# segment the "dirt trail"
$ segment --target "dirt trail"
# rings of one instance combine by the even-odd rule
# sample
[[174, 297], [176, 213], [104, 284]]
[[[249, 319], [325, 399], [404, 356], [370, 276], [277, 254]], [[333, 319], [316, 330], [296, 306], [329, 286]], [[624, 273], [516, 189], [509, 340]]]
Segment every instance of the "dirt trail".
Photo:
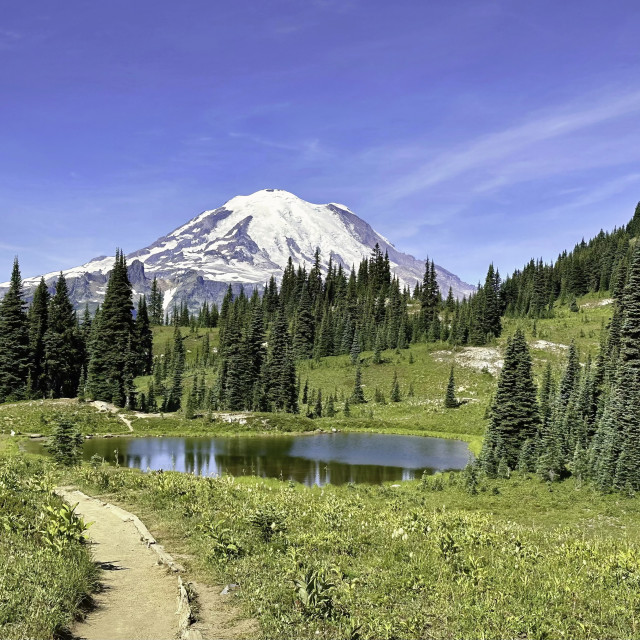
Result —
[[117, 414], [117, 417], [123, 421], [127, 426], [130, 432], [134, 431], [131, 421], [121, 414], [117, 412], [120, 410], [114, 405], [103, 401], [94, 401], [90, 403], [100, 411], [108, 411], [112, 413]]
[[75, 638], [90, 640], [170, 640], [181, 637], [187, 640], [245, 639], [258, 637], [258, 626], [255, 620], [241, 618], [229, 595], [222, 595], [221, 588], [192, 582], [198, 605], [198, 619], [189, 626], [179, 626], [184, 620], [185, 611], [178, 603], [178, 578], [167, 567], [179, 572], [185, 570], [167, 554], [137, 517], [113, 505], [107, 504], [72, 489], [60, 488], [55, 491], [71, 505], [78, 503], [76, 512], [88, 522], [93, 522], [88, 531], [93, 547], [94, 560], [103, 568], [101, 580], [103, 589], [94, 599], [97, 606], [73, 631]]
[[88, 522], [94, 522], [89, 529], [94, 559], [103, 569], [101, 582], [105, 590], [95, 596], [97, 608], [89, 614], [86, 620], [75, 627], [74, 636], [90, 640], [159, 640], [175, 638], [178, 632], [177, 601], [177, 580], [175, 574], [170, 574], [165, 566], [158, 564], [158, 556], [142, 542], [140, 534], [132, 521], [124, 521], [118, 513], [108, 509], [99, 502], [78, 492], [59, 490], [59, 495], [72, 504], [78, 503], [77, 512]]

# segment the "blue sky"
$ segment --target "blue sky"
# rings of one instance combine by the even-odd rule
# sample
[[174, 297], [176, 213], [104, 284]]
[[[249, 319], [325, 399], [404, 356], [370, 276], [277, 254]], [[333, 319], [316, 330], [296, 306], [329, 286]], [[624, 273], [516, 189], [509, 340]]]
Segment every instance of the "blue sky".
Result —
[[483, 277], [491, 260], [504, 275], [533, 256], [551, 259], [580, 239], [628, 222], [640, 197], [640, 8], [635, 1], [519, 1], [237, 0], [233, 2], [144, 0], [102, 2], [4, 2], [0, 23], [0, 271], [8, 277], [13, 255], [19, 255], [24, 276], [74, 266], [121, 246], [128, 252], [146, 245], [206, 209], [215, 208], [233, 196], [271, 187], [287, 189], [310, 202], [343, 202], [404, 251], [434, 260], [472, 283]]

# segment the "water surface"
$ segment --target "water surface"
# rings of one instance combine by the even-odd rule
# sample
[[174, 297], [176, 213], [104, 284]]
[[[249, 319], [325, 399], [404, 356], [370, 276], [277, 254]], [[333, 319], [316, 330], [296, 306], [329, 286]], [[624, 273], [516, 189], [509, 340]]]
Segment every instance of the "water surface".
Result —
[[85, 441], [82, 458], [89, 460], [95, 453], [114, 465], [116, 449], [119, 465], [146, 470], [172, 470], [203, 475], [253, 475], [295, 480], [306, 485], [343, 484], [349, 482], [378, 484], [387, 481], [399, 481], [420, 477], [424, 471], [429, 472], [462, 469], [468, 461], [469, 453], [467, 444], [460, 441], [426, 437], [369, 433], [337, 433], [299, 436], [286, 435], [242, 437], [186, 437], [96, 438]]

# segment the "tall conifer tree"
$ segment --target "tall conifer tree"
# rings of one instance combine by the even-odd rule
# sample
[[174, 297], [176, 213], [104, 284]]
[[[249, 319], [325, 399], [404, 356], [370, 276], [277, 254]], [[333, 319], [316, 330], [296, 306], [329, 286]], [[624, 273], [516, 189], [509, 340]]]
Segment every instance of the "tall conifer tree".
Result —
[[18, 259], [15, 258], [8, 291], [0, 302], [0, 403], [9, 399], [20, 399], [25, 397], [30, 364], [29, 331], [24, 297]]
[[50, 301], [48, 317], [48, 326], [44, 337], [45, 355], [45, 373], [48, 389], [54, 397], [72, 397], [76, 394], [83, 365], [81, 341], [75, 312], [69, 298], [68, 288], [64, 276], [61, 272], [56, 283], [56, 290]]
[[88, 372], [88, 386], [90, 395], [95, 399], [110, 401], [119, 406], [124, 406], [132, 391], [133, 371], [131, 370], [132, 358], [131, 350], [135, 345], [132, 293], [131, 283], [128, 278], [125, 257], [119, 249], [116, 253], [114, 266], [110, 276], [103, 304], [99, 316], [95, 319]]

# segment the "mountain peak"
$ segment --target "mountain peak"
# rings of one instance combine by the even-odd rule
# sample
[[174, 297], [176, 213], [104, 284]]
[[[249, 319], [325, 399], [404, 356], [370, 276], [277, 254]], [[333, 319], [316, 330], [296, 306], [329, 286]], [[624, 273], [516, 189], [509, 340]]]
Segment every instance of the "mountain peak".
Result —
[[[287, 191], [279, 189], [263, 189], [249, 195], [240, 195], [232, 198], [219, 208], [205, 211], [147, 247], [126, 255], [130, 265], [136, 261], [132, 283], [137, 294], [147, 293], [154, 276], [165, 290], [165, 305], [185, 299], [194, 309], [205, 301], [219, 303], [230, 283], [233, 287], [260, 288], [274, 275], [279, 280], [290, 257], [295, 266], [312, 267], [316, 250], [320, 251], [322, 269], [326, 272], [329, 262], [342, 266], [346, 273], [370, 255], [375, 244], [388, 253], [392, 270], [403, 283], [412, 287], [423, 278], [425, 262], [400, 252], [386, 239], [344, 205], [335, 203], [321, 204], [310, 203]], [[101, 302], [113, 258], [102, 257], [65, 272], [76, 305]], [[474, 288], [438, 266], [437, 275], [443, 294], [451, 287], [458, 298], [471, 293]], [[25, 289], [33, 289], [39, 281], [39, 277], [25, 280]], [[58, 274], [48, 274], [44, 277], [48, 281]]]

